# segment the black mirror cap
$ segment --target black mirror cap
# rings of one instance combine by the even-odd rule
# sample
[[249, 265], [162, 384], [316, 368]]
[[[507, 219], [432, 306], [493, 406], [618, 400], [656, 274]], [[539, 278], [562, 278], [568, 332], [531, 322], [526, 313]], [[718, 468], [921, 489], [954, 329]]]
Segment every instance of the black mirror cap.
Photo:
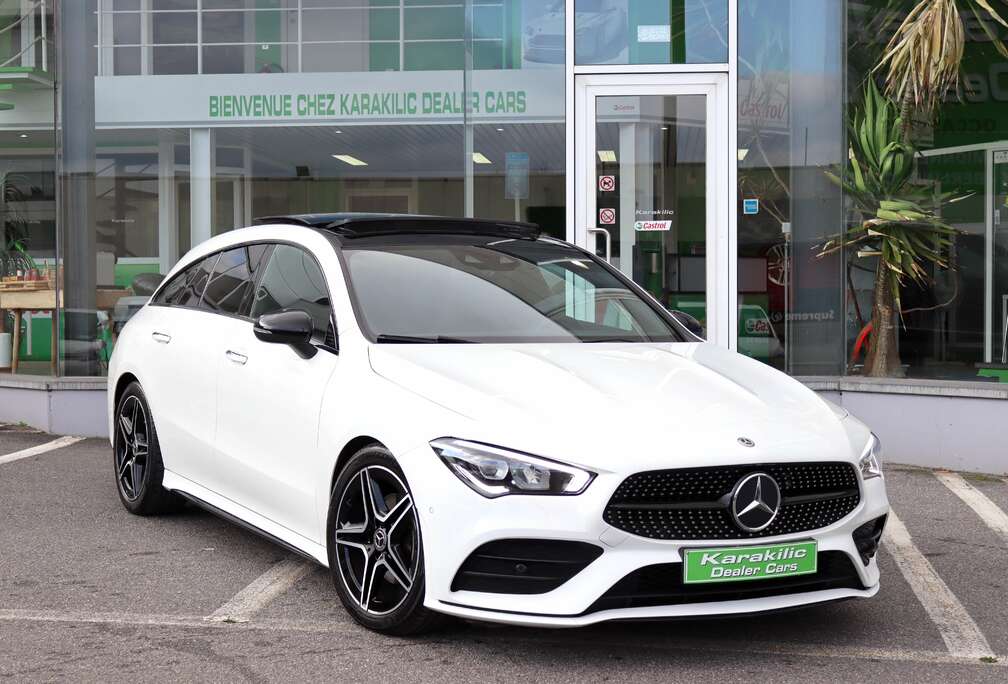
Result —
[[679, 310], [671, 310], [670, 313], [675, 320], [692, 334], [702, 340], [705, 340], [705, 330], [701, 324], [696, 318], [689, 314]]
[[290, 310], [261, 315], [256, 321], [253, 328], [256, 338], [264, 342], [290, 345], [302, 358], [312, 358], [318, 350], [311, 342], [314, 328], [313, 320], [307, 312], [300, 310]]

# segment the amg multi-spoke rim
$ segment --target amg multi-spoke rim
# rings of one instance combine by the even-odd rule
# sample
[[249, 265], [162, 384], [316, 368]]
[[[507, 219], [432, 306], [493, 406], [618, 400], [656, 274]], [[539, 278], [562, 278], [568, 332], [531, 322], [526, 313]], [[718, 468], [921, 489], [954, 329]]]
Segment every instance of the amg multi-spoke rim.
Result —
[[149, 425], [146, 412], [138, 397], [131, 395], [123, 401], [118, 412], [115, 454], [115, 464], [118, 485], [124, 497], [130, 501], [136, 500], [143, 491], [144, 479], [148, 465]]
[[393, 471], [381, 466], [367, 466], [354, 475], [342, 492], [337, 510], [334, 537], [338, 567], [345, 588], [362, 609], [371, 615], [382, 615], [392, 612], [405, 601], [415, 581], [419, 562], [419, 530], [414, 503], [402, 480]]

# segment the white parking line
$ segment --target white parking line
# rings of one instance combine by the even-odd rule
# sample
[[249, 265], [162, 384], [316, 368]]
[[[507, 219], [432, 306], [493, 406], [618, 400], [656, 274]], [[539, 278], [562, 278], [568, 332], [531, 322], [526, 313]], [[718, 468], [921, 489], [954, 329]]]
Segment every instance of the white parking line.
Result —
[[992, 655], [992, 649], [972, 618], [913, 542], [905, 526], [894, 511], [890, 511], [885, 533], [884, 544], [916, 596], [938, 629], [950, 654], [954, 656], [979, 658]]
[[970, 484], [962, 477], [956, 473], [945, 471], [935, 471], [934, 476], [938, 479], [972, 509], [988, 527], [1001, 537], [1004, 542], [1008, 545], [1008, 515], [986, 496]]
[[0, 456], [0, 465], [7, 463], [34, 456], [50, 451], [72, 445], [83, 440], [85, 437], [63, 436], [46, 443]]
[[246, 622], [255, 614], [284, 593], [313, 570], [314, 566], [306, 561], [295, 559], [287, 559], [277, 563], [236, 594], [228, 601], [205, 619], [212, 622]]
[[[832, 647], [823, 645], [781, 642], [739, 641], [677, 638], [655, 643], [594, 637], [593, 643], [600, 648], [644, 649], [654, 651], [698, 651], [718, 653], [728, 652], [754, 654], [876, 660], [902, 662], [982, 665], [977, 657], [949, 654], [944, 652], [862, 647], [853, 645]], [[333, 634], [358, 639], [367, 634], [359, 627], [347, 622], [271, 619], [235, 624], [208, 622], [199, 616], [162, 614], [135, 614], [115, 612], [100, 612], [24, 609], [0, 609], [0, 622], [68, 623], [209, 629], [252, 630]], [[570, 645], [570, 640], [537, 634], [528, 638], [516, 632], [504, 635], [495, 632], [492, 641], [500, 643], [539, 645], [545, 644]], [[1004, 668], [1008, 663], [1008, 655], [997, 655], [986, 665]], [[460, 641], [480, 638], [481, 632], [467, 632], [459, 636]]]

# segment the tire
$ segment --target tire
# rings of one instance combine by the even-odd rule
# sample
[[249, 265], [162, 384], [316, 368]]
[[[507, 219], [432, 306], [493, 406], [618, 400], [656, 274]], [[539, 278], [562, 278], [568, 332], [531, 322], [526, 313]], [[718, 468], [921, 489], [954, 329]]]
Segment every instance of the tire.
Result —
[[[389, 635], [408, 636], [431, 631], [443, 625], [446, 617], [423, 606], [425, 591], [422, 540], [419, 520], [408, 485], [400, 467], [387, 449], [376, 444], [365, 447], [352, 456], [337, 478], [330, 501], [327, 529], [327, 545], [331, 578], [341, 602], [356, 622], [369, 629]], [[369, 502], [365, 497], [368, 490], [374, 493]]]
[[139, 383], [133, 381], [124, 391], [116, 407], [113, 446], [113, 469], [117, 490], [123, 506], [132, 514], [144, 516], [173, 512], [179, 510], [183, 505], [181, 498], [163, 488], [162, 484], [164, 469], [153, 419], [147, 402]]

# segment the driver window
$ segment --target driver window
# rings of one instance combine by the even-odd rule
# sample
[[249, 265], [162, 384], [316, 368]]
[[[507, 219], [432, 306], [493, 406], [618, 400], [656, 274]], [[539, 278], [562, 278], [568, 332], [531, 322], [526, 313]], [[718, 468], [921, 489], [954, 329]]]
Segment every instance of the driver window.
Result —
[[331, 307], [328, 292], [322, 272], [314, 258], [304, 250], [290, 245], [278, 244], [272, 252], [256, 291], [251, 311], [253, 320], [265, 314], [289, 310], [302, 310], [310, 314], [314, 322], [315, 334], [318, 341], [331, 345], [336, 344], [331, 319]]

